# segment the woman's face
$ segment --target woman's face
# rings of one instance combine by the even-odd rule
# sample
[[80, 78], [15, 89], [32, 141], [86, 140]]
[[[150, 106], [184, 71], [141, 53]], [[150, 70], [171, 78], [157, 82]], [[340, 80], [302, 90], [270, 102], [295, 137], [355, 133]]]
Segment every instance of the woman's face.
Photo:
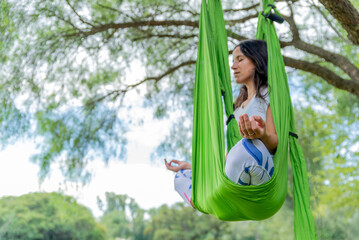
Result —
[[247, 58], [249, 57], [244, 56], [240, 49], [240, 47], [236, 47], [233, 52], [233, 63], [231, 68], [232, 68], [236, 82], [236, 83], [241, 84], [247, 84], [254, 79], [255, 66], [251, 59]]

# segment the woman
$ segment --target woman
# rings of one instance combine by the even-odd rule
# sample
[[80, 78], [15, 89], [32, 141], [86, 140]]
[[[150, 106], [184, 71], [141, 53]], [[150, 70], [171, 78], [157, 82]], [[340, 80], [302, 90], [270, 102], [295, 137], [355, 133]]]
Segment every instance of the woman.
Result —
[[[234, 114], [239, 126], [240, 133], [243, 138], [231, 149], [226, 158], [225, 168], [225, 172], [228, 178], [239, 185], [260, 185], [270, 180], [274, 170], [273, 155], [278, 144], [278, 139], [269, 103], [268, 91], [267, 68], [267, 49], [266, 42], [261, 40], [248, 40], [240, 43], [233, 51], [233, 61], [232, 68], [234, 75], [237, 84], [241, 84], [240, 92], [234, 104]], [[165, 160], [166, 167], [170, 170], [176, 172], [175, 181], [175, 188], [184, 200], [193, 206], [191, 201], [192, 191], [192, 177], [191, 164], [184, 161], [173, 160], [169, 163]]]

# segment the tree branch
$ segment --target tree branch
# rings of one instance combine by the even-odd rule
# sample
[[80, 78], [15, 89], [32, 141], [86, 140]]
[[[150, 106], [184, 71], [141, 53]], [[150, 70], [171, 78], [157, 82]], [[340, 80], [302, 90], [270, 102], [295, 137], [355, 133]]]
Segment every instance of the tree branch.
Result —
[[158, 76], [154, 77], [148, 77], [141, 81], [137, 82], [137, 83], [126, 86], [124, 89], [114, 90], [90, 102], [86, 103], [86, 106], [90, 106], [102, 101], [107, 98], [114, 95], [115, 99], [116, 98], [122, 94], [124, 95], [125, 94], [129, 91], [148, 81], [153, 81], [157, 82], [181, 68], [185, 66], [194, 64], [197, 62], [193, 60], [189, 60], [180, 64], [169, 69], [164, 73]]
[[354, 44], [359, 45], [359, 13], [357, 9], [353, 6], [349, 0], [338, 0], [334, 1], [330, 0], [319, 0], [330, 13], [343, 27], [347, 32], [348, 34], [348, 39], [354, 43]]
[[350, 80], [344, 79], [328, 69], [316, 63], [309, 62], [301, 60], [299, 60], [284, 56], [283, 58], [284, 58], [285, 65], [293, 68], [302, 70], [308, 72], [309, 72], [318, 76], [325, 80], [326, 82], [338, 88], [349, 92], [359, 97], [359, 82], [357, 82]]
[[131, 16], [126, 13], [124, 13], [124, 12], [112, 7], [108, 6], [98, 3], [95, 4], [105, 9], [110, 10], [116, 12], [121, 15], [124, 15], [125, 16], [133, 21], [135, 21], [135, 19]]
[[186, 39], [193, 38], [198, 36], [198, 34], [188, 35], [182, 35], [182, 36], [179, 34], [153, 34], [149, 33], [145, 36], [132, 39], [132, 41], [137, 41], [146, 39], [154, 37], [163, 38], [169, 38]]
[[291, 4], [290, 6], [288, 2], [288, 6], [289, 8], [291, 13], [289, 17], [284, 15], [282, 15], [286, 22], [287, 21], [289, 23], [290, 29], [292, 33], [293, 41], [298, 41], [300, 40], [300, 36], [299, 31], [294, 18], [294, 14]]
[[84, 20], [83, 19], [76, 11], [72, 5], [70, 4], [68, 0], [66, 0], [67, 3], [72, 10], [78, 17], [81, 22], [88, 25], [92, 27], [94, 27], [94, 25]]
[[245, 17], [240, 19], [228, 20], [227, 19], [226, 23], [232, 25], [239, 23], [243, 23], [246, 22], [246, 21], [251, 19], [256, 18], [258, 17], [258, 13], [254, 13], [256, 14], [249, 15]]
[[359, 68], [358, 68], [345, 57], [339, 54], [334, 53], [327, 51], [320, 47], [301, 41], [296, 41], [298, 42], [293, 42], [293, 46], [308, 53], [310, 53], [320, 57], [342, 69], [345, 73], [349, 75], [353, 81], [355, 81], [359, 82]]
[[[78, 31], [78, 30], [73, 33], [64, 35], [67, 37], [75, 37], [79, 36], [86, 37], [111, 29], [119, 30], [117, 29], [135, 28], [147, 27], [154, 26], [152, 27], [160, 26], [164, 27], [175, 26], [186, 26], [194, 28], [199, 28], [199, 21], [181, 20], [167, 20], [163, 21], [151, 20], [146, 21], [136, 21], [121, 23], [113, 23], [105, 24], [94, 26], [89, 30], [84, 30]], [[250, 19], [258, 16], [257, 14], [253, 14], [240, 19], [233, 20], [227, 21], [234, 24], [237, 23], [242, 23]]]
[[291, 12], [291, 16], [283, 16], [285, 20], [289, 23], [291, 31], [293, 35], [293, 39], [291, 43], [286, 43], [281, 41], [281, 46], [287, 45], [287, 46], [291, 45], [303, 51], [317, 56], [324, 59], [340, 68], [347, 74], [351, 77], [353, 81], [359, 81], [359, 69], [353, 64], [345, 57], [339, 54], [334, 53], [327, 51], [320, 47], [305, 42], [301, 40], [299, 31], [294, 20], [293, 12], [291, 7], [289, 6]]
[[45, 8], [43, 8], [43, 10], [49, 12], [50, 14], [50, 16], [54, 17], [68, 24], [74, 29], [75, 29], [80, 32], [82, 32], [82, 30], [80, 29], [69, 20], [66, 19], [58, 15], [52, 10]]
[[258, 3], [256, 4], [255, 4], [251, 6], [245, 8], [237, 9], [224, 9], [223, 11], [224, 13], [228, 13], [242, 11], [249, 11], [249, 10], [257, 8], [257, 7], [261, 5]]
[[112, 23], [95, 26], [91, 29], [87, 31], [84, 31], [80, 32], [76, 31], [75, 33], [64, 35], [67, 37], [75, 37], [79, 36], [86, 37], [111, 29], [119, 29], [132, 28], [147, 27], [154, 26], [152, 27], [159, 26], [165, 27], [168, 26], [186, 26], [196, 28], [200, 27], [199, 26], [199, 22], [197, 21], [181, 20], [171, 20], [159, 21], [153, 20], [149, 20], [147, 21], [126, 22], [124, 23]]
[[249, 39], [232, 31], [228, 29], [227, 32], [227, 36], [237, 40], [240, 41], [246, 40]]
[[[305, 42], [300, 39], [300, 34], [293, 17], [293, 12], [291, 9], [291, 16], [287, 17], [284, 16], [288, 22], [293, 33], [293, 40], [290, 42], [286, 42], [280, 41], [281, 47], [292, 46], [307, 53], [315, 55], [341, 68], [345, 73], [349, 75], [353, 82], [349, 84], [350, 80], [345, 80], [348, 85], [348, 91], [356, 94], [356, 91], [352, 89], [359, 81], [359, 69], [345, 57], [341, 55], [327, 51], [322, 48]], [[74, 33], [67, 35], [68, 37], [80, 35], [82, 37], [86, 37], [104, 31], [111, 29], [118, 30], [118, 29], [133, 28], [141, 29], [143, 27], [155, 27], [186, 26], [194, 28], [199, 28], [199, 21], [181, 20], [165, 20], [161, 21], [153, 20], [143, 20], [141, 21], [118, 23], [112, 23], [95, 26], [88, 30], [84, 30], [81, 32], [77, 31]], [[328, 82], [332, 82], [334, 86], [337, 86], [339, 81], [333, 81], [333, 73], [324, 67], [320, 66], [321, 67], [314, 68], [321, 72], [317, 74], [318, 76], [327, 77], [323, 79]], [[230, 30], [227, 30], [227, 35], [232, 38], [241, 41], [247, 39], [246, 37], [239, 35]], [[182, 38], [178, 36], [169, 34], [160, 34], [156, 37], [173, 37]], [[134, 39], [137, 40], [144, 39], [153, 36], [150, 34], [151, 36]], [[298, 69], [301, 69], [302, 65], [297, 62], [298, 66]], [[325, 68], [327, 72], [331, 74], [323, 74]], [[129, 90], [125, 89], [116, 91], [120, 92]], [[128, 88], [137, 87], [135, 86], [128, 86]], [[342, 83], [345, 79], [340, 78]], [[340, 88], [345, 89], [345, 87], [340, 86]], [[238, 22], [242, 20], [234, 20]], [[151, 80], [155, 80], [152, 77]], [[144, 81], [150, 80], [148, 79]]]

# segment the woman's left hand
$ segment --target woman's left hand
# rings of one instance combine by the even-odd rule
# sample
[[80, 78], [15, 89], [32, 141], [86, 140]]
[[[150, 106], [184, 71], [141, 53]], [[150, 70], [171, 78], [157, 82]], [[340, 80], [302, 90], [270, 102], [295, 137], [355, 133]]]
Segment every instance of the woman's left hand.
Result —
[[239, 127], [240, 133], [243, 138], [250, 139], [254, 139], [261, 138], [266, 132], [266, 125], [264, 120], [259, 116], [252, 116], [249, 118], [247, 114], [244, 114], [239, 117]]
[[[170, 170], [174, 172], [176, 172], [183, 169], [191, 169], [191, 164], [185, 161], [172, 160], [169, 162], [168, 163], [166, 159], [164, 159], [165, 164], [168, 170]], [[174, 164], [173, 163], [177, 165], [175, 166], [171, 165]]]

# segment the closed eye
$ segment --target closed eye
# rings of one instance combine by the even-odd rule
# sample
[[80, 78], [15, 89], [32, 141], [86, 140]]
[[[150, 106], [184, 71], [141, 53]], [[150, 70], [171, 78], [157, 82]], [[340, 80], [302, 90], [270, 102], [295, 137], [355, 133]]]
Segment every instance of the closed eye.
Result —
[[[238, 60], [237, 58], [238, 62], [241, 62], [243, 59], [238, 58]], [[232, 61], [233, 64], [235, 61]]]

